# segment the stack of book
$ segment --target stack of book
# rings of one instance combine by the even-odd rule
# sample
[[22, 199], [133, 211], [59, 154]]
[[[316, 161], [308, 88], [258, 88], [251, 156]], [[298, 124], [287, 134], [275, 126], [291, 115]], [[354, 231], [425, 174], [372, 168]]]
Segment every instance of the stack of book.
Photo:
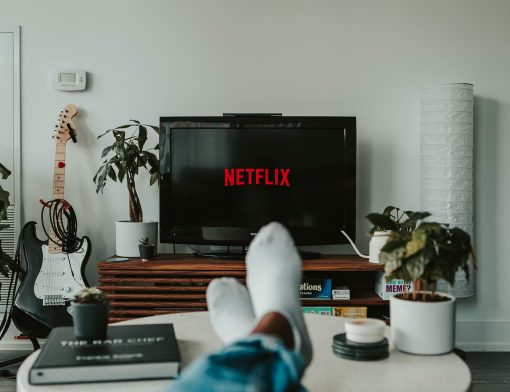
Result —
[[180, 364], [180, 354], [172, 324], [148, 324], [138, 325], [109, 326], [106, 339], [80, 340], [75, 338], [73, 327], [59, 327], [53, 329], [29, 373], [29, 383], [34, 384], [55, 384], [149, 379], [168, 379], [177, 377]]

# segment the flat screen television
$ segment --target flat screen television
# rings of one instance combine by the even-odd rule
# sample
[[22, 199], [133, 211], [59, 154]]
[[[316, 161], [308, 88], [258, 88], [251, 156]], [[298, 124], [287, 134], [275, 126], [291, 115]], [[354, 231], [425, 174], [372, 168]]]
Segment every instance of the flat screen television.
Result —
[[355, 239], [356, 183], [356, 117], [296, 117], [269, 115], [225, 115], [216, 117], [160, 117], [160, 241], [164, 243], [223, 245], [248, 245], [260, 227], [272, 221], [279, 221], [289, 229], [297, 245], [317, 245], [346, 243], [342, 230]]

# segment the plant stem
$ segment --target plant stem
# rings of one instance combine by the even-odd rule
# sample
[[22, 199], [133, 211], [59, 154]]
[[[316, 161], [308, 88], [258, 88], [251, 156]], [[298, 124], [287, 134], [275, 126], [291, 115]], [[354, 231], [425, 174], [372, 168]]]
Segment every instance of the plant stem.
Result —
[[143, 222], [143, 215], [140, 201], [137, 194], [134, 176], [132, 173], [128, 172], [126, 175], [127, 183], [129, 198], [129, 208], [130, 220], [133, 222]]
[[421, 280], [419, 278], [414, 281], [413, 299], [414, 300], [416, 300], [416, 296], [418, 291], [420, 291], [421, 287]]

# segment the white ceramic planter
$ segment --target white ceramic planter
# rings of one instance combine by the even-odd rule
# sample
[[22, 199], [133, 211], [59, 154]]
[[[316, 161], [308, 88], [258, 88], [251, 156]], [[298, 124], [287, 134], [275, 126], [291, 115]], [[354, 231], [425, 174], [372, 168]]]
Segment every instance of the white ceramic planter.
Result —
[[380, 263], [379, 259], [379, 255], [383, 246], [385, 245], [389, 238], [391, 231], [377, 231], [372, 234], [371, 239], [369, 243], [369, 262], [374, 263]]
[[116, 255], [124, 257], [140, 257], [139, 248], [139, 240], [146, 237], [157, 246], [158, 238], [158, 222], [142, 222], [116, 221]]
[[394, 296], [390, 298], [391, 335], [394, 347], [401, 351], [413, 354], [434, 355], [447, 353], [453, 350], [455, 339], [455, 298], [449, 294], [439, 293], [440, 295], [448, 297], [449, 301], [437, 302], [426, 302], [410, 301], [398, 298]]

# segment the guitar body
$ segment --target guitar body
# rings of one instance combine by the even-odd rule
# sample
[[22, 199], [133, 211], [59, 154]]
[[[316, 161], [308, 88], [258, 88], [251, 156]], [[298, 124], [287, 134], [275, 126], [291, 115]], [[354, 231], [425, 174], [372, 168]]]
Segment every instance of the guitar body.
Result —
[[46, 337], [52, 328], [58, 326], [67, 326], [72, 325], [71, 307], [70, 300], [75, 292], [88, 285], [85, 276], [85, 269], [90, 253], [90, 241], [86, 236], [81, 249], [74, 253], [48, 253], [48, 242], [37, 239], [35, 228], [36, 222], [29, 222], [24, 226], [21, 237], [22, 244], [21, 251], [21, 261], [26, 267], [26, 272], [20, 286], [13, 308], [13, 321], [17, 328], [26, 335], [39, 338]]

